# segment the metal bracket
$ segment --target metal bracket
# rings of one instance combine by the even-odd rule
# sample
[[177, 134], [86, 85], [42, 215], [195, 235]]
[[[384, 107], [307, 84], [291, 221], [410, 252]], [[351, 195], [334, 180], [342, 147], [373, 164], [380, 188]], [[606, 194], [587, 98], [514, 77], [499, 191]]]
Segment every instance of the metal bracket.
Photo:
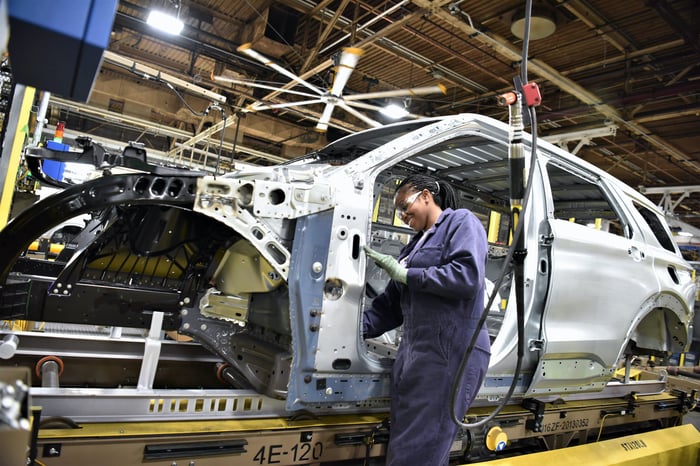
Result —
[[697, 402], [698, 390], [694, 389], [689, 394], [686, 391], [677, 389], [672, 389], [671, 394], [679, 398], [679, 402], [677, 405], [678, 411], [683, 414], [689, 412]]
[[547, 247], [551, 246], [554, 240], [554, 236], [553, 234], [550, 234], [546, 235], [541, 235], [540, 238], [540, 245], [543, 246]]
[[540, 339], [530, 339], [528, 343], [528, 347], [529, 351], [542, 351], [544, 348], [544, 344], [545, 344], [544, 340]]
[[522, 405], [523, 408], [526, 409], [534, 414], [534, 419], [528, 419], [526, 422], [526, 429], [530, 430], [534, 432], [542, 432], [542, 426], [544, 415], [545, 405], [547, 405], [543, 402], [533, 398], [528, 398], [523, 400]]

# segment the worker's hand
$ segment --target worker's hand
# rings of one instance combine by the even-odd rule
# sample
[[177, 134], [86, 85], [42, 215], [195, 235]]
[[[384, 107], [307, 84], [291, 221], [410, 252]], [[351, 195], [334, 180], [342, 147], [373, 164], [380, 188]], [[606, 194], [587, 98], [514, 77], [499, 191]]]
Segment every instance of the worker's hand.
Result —
[[407, 284], [407, 268], [400, 264], [395, 258], [390, 255], [379, 253], [364, 245], [364, 252], [379, 265], [379, 266], [387, 272], [392, 279], [403, 284]]

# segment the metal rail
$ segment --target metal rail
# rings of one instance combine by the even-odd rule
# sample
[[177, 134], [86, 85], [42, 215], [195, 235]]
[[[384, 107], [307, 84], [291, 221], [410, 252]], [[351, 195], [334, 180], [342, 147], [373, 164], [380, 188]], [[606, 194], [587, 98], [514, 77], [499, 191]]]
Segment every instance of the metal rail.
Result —
[[285, 401], [276, 399], [262, 395], [252, 390], [170, 389], [141, 390], [134, 388], [114, 388], [110, 389], [90, 388], [59, 388], [31, 387], [30, 394], [33, 404], [42, 406], [42, 417], [53, 417], [66, 418], [78, 423], [85, 422], [118, 422], [167, 421], [263, 418], [286, 417]]

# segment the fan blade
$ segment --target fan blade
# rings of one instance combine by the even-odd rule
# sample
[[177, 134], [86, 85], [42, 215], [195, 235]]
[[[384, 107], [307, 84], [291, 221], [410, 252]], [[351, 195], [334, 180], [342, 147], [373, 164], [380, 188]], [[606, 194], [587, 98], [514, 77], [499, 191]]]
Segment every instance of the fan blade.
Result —
[[330, 91], [331, 95], [338, 97], [342, 94], [343, 90], [349, 79], [360, 58], [364, 52], [362, 49], [351, 47], [347, 47], [342, 50], [338, 66], [337, 66], [332, 86]]
[[320, 99], [313, 99], [311, 100], [301, 101], [289, 102], [274, 104], [253, 104], [249, 106], [252, 111], [257, 111], [264, 110], [285, 108], [299, 106], [321, 103], [323, 101]]
[[227, 77], [225, 76], [218, 76], [212, 74], [211, 79], [216, 82], [220, 82], [234, 84], [242, 85], [243, 86], [252, 87], [293, 94], [308, 97], [315, 97], [317, 96], [309, 93], [303, 92], [287, 89], [281, 88], [282, 84], [278, 87], [257, 83], [253, 81], [250, 81]]
[[382, 124], [370, 118], [358, 111], [343, 102], [339, 102], [338, 105], [339, 106], [349, 113], [373, 127], [377, 127], [382, 126]]
[[284, 75], [296, 82], [306, 87], [319, 95], [325, 94], [324, 92], [306, 81], [267, 58], [253, 49], [251, 43], [245, 43], [237, 48], [237, 51], [244, 53], [254, 59], [271, 68], [279, 73]]
[[363, 93], [345, 96], [344, 97], [344, 101], [350, 101], [370, 99], [375, 99], [408, 96], [426, 95], [438, 93], [446, 94], [446, 87], [439, 83], [438, 85], [395, 90], [373, 92], [369, 93]]
[[330, 120], [335, 104], [331, 103], [327, 103], [320, 118], [319, 118], [318, 122], [316, 126], [316, 130], [320, 132], [325, 132], [328, 128], [328, 124]]
[[[331, 99], [340, 97], [353, 71], [364, 51], [358, 48], [347, 47], [343, 49], [340, 57], [338, 66], [336, 67], [333, 82], [330, 91]], [[332, 102], [328, 102], [316, 126], [317, 131], [326, 132], [335, 104]]]

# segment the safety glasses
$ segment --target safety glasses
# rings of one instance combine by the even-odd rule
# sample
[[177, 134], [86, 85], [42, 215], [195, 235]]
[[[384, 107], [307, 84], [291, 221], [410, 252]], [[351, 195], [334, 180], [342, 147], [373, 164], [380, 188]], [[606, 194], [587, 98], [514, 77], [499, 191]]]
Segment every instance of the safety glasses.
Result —
[[405, 215], [406, 211], [416, 200], [422, 191], [418, 191], [413, 194], [407, 198], [401, 205], [396, 205], [396, 214], [399, 218]]

